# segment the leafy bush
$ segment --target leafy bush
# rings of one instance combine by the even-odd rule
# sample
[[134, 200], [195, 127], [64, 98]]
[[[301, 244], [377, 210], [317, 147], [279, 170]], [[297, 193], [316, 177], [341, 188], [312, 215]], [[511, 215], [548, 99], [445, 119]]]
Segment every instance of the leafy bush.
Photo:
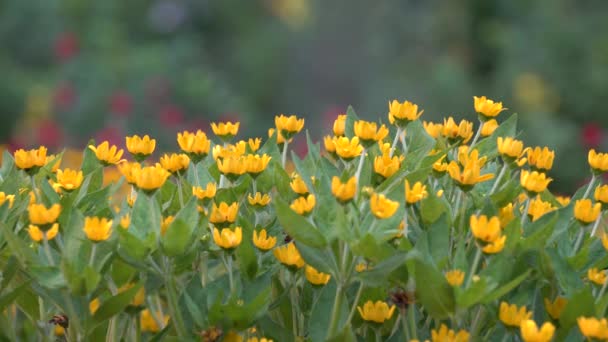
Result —
[[[48, 340], [54, 334], [65, 340], [187, 340], [199, 338], [205, 341], [273, 340], [390, 341], [416, 340], [449, 341], [522, 339], [526, 341], [605, 339], [608, 331], [605, 315], [608, 300], [606, 275], [608, 239], [601, 216], [608, 202], [608, 186], [599, 185], [600, 175], [608, 170], [608, 155], [589, 152], [592, 180], [570, 199], [553, 196], [547, 188], [551, 181], [544, 173], [552, 167], [554, 155], [549, 149], [527, 148], [516, 137], [516, 114], [498, 123], [503, 105], [484, 98], [474, 98], [480, 123], [475, 131], [471, 122], [446, 119], [442, 124], [422, 123], [417, 105], [393, 101], [389, 107], [388, 126], [360, 120], [352, 108], [335, 120], [332, 136], [324, 138], [324, 151], [308, 137], [308, 153], [302, 160], [289, 150], [291, 140], [303, 130], [304, 120], [293, 116], [277, 116], [268, 140], [253, 139], [231, 143], [239, 130], [239, 123], [212, 123], [212, 128], [219, 141], [211, 141], [204, 132], [181, 132], [176, 139], [182, 152], [162, 156], [157, 164], [149, 161], [157, 143], [148, 137], [127, 137], [126, 146], [135, 162], [124, 161], [122, 150], [105, 142], [86, 147], [80, 170], [59, 169], [63, 155], [47, 156], [46, 147], [3, 154], [0, 191], [0, 246], [2, 271], [0, 279], [0, 335], [9, 340]], [[123, 176], [118, 181], [108, 181], [117, 168]]]

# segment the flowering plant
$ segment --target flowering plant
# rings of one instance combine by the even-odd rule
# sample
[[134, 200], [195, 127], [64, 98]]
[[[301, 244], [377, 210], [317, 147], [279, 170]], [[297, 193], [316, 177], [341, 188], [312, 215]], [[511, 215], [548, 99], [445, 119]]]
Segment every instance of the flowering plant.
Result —
[[[158, 163], [151, 161], [156, 142], [149, 137], [126, 137], [126, 145], [135, 161], [122, 160], [124, 151], [105, 142], [85, 148], [79, 170], [60, 169], [62, 155], [46, 156], [46, 148], [5, 154], [0, 172], [0, 326], [0, 334], [9, 339], [49, 339], [52, 333], [70, 341], [163, 339], [217, 341], [265, 340], [286, 341], [414, 341], [508, 340], [517, 336], [525, 341], [608, 339], [607, 306], [608, 237], [601, 220], [608, 203], [599, 176], [608, 170], [608, 154], [589, 152], [590, 181], [571, 198], [556, 197], [549, 191], [553, 152], [546, 148], [526, 148], [516, 137], [516, 113], [501, 122], [495, 120], [506, 110], [501, 103], [477, 96], [473, 104], [480, 117], [478, 128], [464, 120], [457, 124], [451, 117], [438, 124], [419, 121], [424, 112], [411, 102], [390, 102], [387, 126], [361, 120], [352, 108], [335, 120], [332, 136], [325, 137], [323, 150], [307, 136], [308, 153], [303, 159], [288, 150], [292, 138], [303, 131], [304, 118], [278, 115], [267, 140], [237, 141], [239, 123], [213, 123], [216, 142], [201, 131], [179, 133], [177, 140], [182, 151], [162, 156]], [[106, 182], [109, 170], [120, 170], [120, 181]]]

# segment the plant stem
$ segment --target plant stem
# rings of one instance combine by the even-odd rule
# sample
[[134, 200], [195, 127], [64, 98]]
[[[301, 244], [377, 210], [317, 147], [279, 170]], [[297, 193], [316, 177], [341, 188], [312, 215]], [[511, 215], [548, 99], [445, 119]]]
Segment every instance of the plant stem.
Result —
[[[357, 189], [359, 189], [360, 183], [360, 177], [362, 170], [362, 169], [366, 154], [366, 149], [364, 148], [359, 158], [359, 161], [355, 176], [357, 184]], [[356, 195], [358, 192], [357, 190]]]
[[30, 177], [32, 189], [32, 191], [34, 195], [35, 200], [37, 203], [39, 199], [38, 196], [36, 186], [34, 175], [31, 175]]
[[470, 332], [472, 337], [476, 337], [477, 335], [477, 329], [479, 325], [480, 320], [483, 308], [483, 307], [484, 306], [480, 305], [475, 316], [471, 325]]
[[91, 250], [90, 258], [89, 259], [89, 266], [93, 268], [94, 268], [94, 261], [96, 253], [97, 245], [97, 243], [93, 243]]
[[484, 122], [480, 120], [480, 124], [477, 131], [475, 136], [471, 144], [470, 143], [471, 149], [472, 149], [476, 143], [478, 139], [480, 136], [484, 123]]
[[293, 275], [293, 283], [289, 291], [290, 291], [291, 310], [292, 316], [292, 330], [294, 338], [294, 341], [297, 341], [299, 336], [298, 331], [298, 317], [297, 302], [298, 304], [297, 297], [297, 287], [296, 283], [297, 279], [295, 275]]
[[380, 328], [376, 328], [374, 329], [375, 335], [375, 340], [376, 342], [380, 342], [382, 341], [381, 337], [381, 333]]
[[285, 168], [286, 161], [287, 159], [288, 141], [286, 138], [283, 145], [282, 158], [282, 167]]
[[44, 233], [43, 234], [43, 247], [46, 257], [48, 261], [51, 266], [55, 266], [52, 256], [46, 232]]
[[596, 220], [594, 224], [592, 229], [591, 236], [595, 236], [597, 229], [602, 218], [602, 213], [600, 213], [600, 214]]
[[182, 185], [181, 176], [178, 174], [176, 178], [177, 182], [177, 188], [179, 201], [180, 205], [180, 209], [184, 207], [184, 201], [183, 196]]
[[494, 193], [495, 190], [497, 189], [500, 182], [505, 173], [508, 166], [506, 163], [505, 163], [501, 169], [501, 170], [493, 185], [493, 186], [488, 194], [488, 196], [489, 196]]
[[[606, 281], [605, 281], [596, 298], [596, 302], [599, 301], [604, 294], [608, 285], [608, 280]], [[604, 271], [602, 272], [607, 272], [605, 271]]]
[[589, 194], [597, 178], [598, 177], [594, 174], [593, 174], [591, 179], [585, 192], [582, 198], [585, 199]]
[[359, 287], [356, 294], [354, 301], [346, 321], [345, 324], [351, 323], [350, 322], [354, 316], [357, 306], [358, 303], [364, 286], [363, 287], [363, 282], [359, 282]]
[[392, 157], [395, 151], [397, 142], [398, 142], [399, 138], [399, 137], [401, 134], [401, 128], [399, 127], [397, 127], [397, 131], [394, 139], [392, 143], [391, 148], [389, 153], [389, 157], [393, 158]]
[[476, 271], [482, 256], [482, 249], [477, 246], [478, 247], [475, 255], [474, 261], [470, 269], [468, 274], [465, 276], [467, 276], [465, 284], [465, 288], [469, 288], [467, 287], [469, 286], [473, 276]]
[[531, 199], [529, 198], [527, 198], [526, 200], [526, 204], [523, 213], [522, 212], [521, 222], [522, 228], [526, 221], [528, 214], [530, 206]]
[[224, 264], [226, 271], [228, 274], [229, 280], [230, 294], [233, 295], [234, 293], [234, 284], [232, 272], [232, 258], [229, 254], [227, 259], [226, 256], [226, 252], [223, 252], [221, 258]]
[[406, 320], [407, 310], [405, 309], [400, 309], [400, 319], [402, 326], [403, 331], [405, 339], [405, 341], [410, 341], [411, 339], [411, 337], [408, 325], [407, 318]]
[[173, 320], [175, 329], [180, 339], [184, 339], [187, 335], [184, 325], [179, 305], [176, 288], [175, 289], [174, 279], [169, 261], [165, 259], [165, 281], [169, 303], [169, 307], [171, 314], [171, 320]]
[[410, 306], [408, 314], [410, 331], [412, 338], [412, 339], [418, 339], [417, 335], [416, 316], [415, 305], [413, 302]]
[[583, 228], [581, 228], [578, 235], [575, 243], [573, 248], [573, 252], [572, 255], [576, 255], [576, 254], [582, 243], [585, 232]]
[[333, 337], [336, 333], [338, 327], [340, 312], [340, 308], [342, 305], [343, 297], [343, 293], [344, 289], [342, 284], [337, 284], [336, 293], [333, 306], [332, 313], [329, 326], [328, 331], [327, 339]]

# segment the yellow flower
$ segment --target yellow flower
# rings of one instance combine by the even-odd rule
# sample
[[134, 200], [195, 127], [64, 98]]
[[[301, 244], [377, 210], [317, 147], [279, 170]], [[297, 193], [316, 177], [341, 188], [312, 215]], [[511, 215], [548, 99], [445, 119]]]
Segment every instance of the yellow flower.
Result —
[[399, 202], [390, 200], [384, 196], [386, 195], [380, 194], [375, 193], [371, 195], [370, 202], [370, 209], [375, 217], [379, 219], [384, 219], [392, 217], [396, 212], [399, 206]]
[[45, 165], [45, 167], [49, 167], [52, 173], [56, 173], [60, 166], [62, 157], [59, 157], [55, 155], [47, 155]]
[[423, 121], [423, 126], [426, 132], [432, 137], [436, 139], [440, 136], [443, 129], [443, 125], [440, 123], [436, 123]]
[[51, 228], [47, 231], [46, 232], [40, 229], [38, 226], [34, 225], [29, 225], [28, 229], [28, 233], [31, 239], [36, 242], [39, 242], [43, 240], [46, 234], [46, 238], [49, 242], [51, 240], [57, 235], [59, 227], [58, 223], [54, 223]]
[[522, 157], [526, 151], [523, 146], [523, 142], [510, 137], [502, 138], [504, 137], [497, 137], [497, 147], [498, 151], [503, 157], [506, 161], [510, 162], [514, 162], [517, 160], [518, 165], [521, 166], [525, 163], [526, 159]]
[[170, 316], [166, 315], [163, 317], [161, 312], [156, 312], [156, 315], [162, 320], [163, 326], [159, 328], [158, 324], [151, 313], [148, 309], [143, 309], [140, 314], [140, 321], [141, 331], [144, 332], [156, 333], [158, 332], [167, 325], [170, 319]]
[[499, 126], [498, 122], [494, 119], [492, 119], [483, 123], [481, 134], [482, 137], [487, 137], [493, 134], [494, 132]]
[[435, 172], [442, 173], [446, 172], [448, 169], [449, 164], [448, 163], [444, 161], [445, 157], [445, 154], [444, 156], [433, 164], [433, 169]]
[[449, 329], [443, 322], [440, 326], [439, 330], [432, 329], [431, 334], [431, 342], [469, 342], [470, 335], [466, 330], [461, 330], [457, 333], [453, 330]]
[[126, 201], [127, 199], [127, 204], [132, 208], [135, 202], [137, 197], [136, 193], [133, 193], [128, 195]]
[[107, 218], [91, 217], [85, 217], [84, 227], [83, 229], [88, 239], [94, 242], [104, 241], [110, 238], [112, 231], [112, 220], [108, 220]]
[[339, 177], [335, 176], [332, 178], [331, 189], [332, 193], [339, 201], [344, 203], [350, 201], [355, 197], [357, 189], [357, 180], [355, 176], [348, 179], [346, 183], [342, 183]]
[[239, 207], [238, 202], [231, 203], [229, 206], [226, 202], [221, 202], [218, 207], [214, 202], [212, 209], [211, 214], [209, 218], [209, 221], [214, 224], [218, 224], [233, 223], [236, 219], [238, 212]]
[[222, 159], [230, 157], [240, 157], [246, 154], [247, 148], [247, 143], [243, 141], [240, 141], [234, 144], [220, 145], [214, 145], [212, 152], [214, 160]]
[[494, 216], [488, 219], [488, 217], [484, 215], [479, 216], [473, 215], [470, 218], [471, 233], [472, 231], [473, 236], [482, 241], [487, 242], [491, 242], [495, 241], [500, 237], [501, 231], [500, 225], [500, 221], [498, 217]]
[[608, 339], [608, 322], [606, 318], [598, 319], [594, 317], [577, 317], [577, 323], [581, 334], [589, 339], [593, 338], [602, 339]]
[[583, 199], [575, 201], [574, 212], [574, 217], [582, 223], [587, 224], [594, 222], [599, 216], [601, 212], [601, 203], [597, 203], [593, 204], [593, 202], [589, 199]]
[[269, 194], [263, 194], [257, 191], [253, 197], [249, 194], [248, 195], [248, 201], [250, 205], [263, 207], [269, 204], [271, 200]]
[[604, 232], [603, 232], [602, 236], [601, 240], [602, 238], [602, 243], [604, 248], [608, 251], [608, 234]]
[[73, 190], [79, 188], [83, 181], [83, 173], [80, 169], [78, 171], [67, 168], [66, 169], [57, 171], [57, 182], [63, 189], [68, 190]]
[[217, 188], [215, 183], [207, 183], [205, 190], [201, 187], [197, 187], [193, 186], [192, 188], [192, 192], [194, 196], [195, 196], [200, 200], [210, 199], [214, 197], [216, 193]]
[[336, 153], [339, 157], [347, 161], [359, 156], [363, 151], [363, 146], [361, 145], [357, 136], [354, 136], [351, 140], [347, 137], [334, 137], [333, 142], [335, 147]]
[[271, 249], [275, 246], [277, 239], [278, 238], [268, 235], [266, 229], [261, 229], [258, 235], [258, 232], [254, 230], [253, 233], [253, 242], [256, 247], [261, 250], [266, 251]]
[[130, 214], [126, 214], [120, 218], [120, 226], [124, 229], [128, 229], [128, 228], [130, 225], [131, 219]]
[[502, 251], [504, 248], [506, 240], [506, 235], [501, 235], [501, 236], [492, 242], [488, 244], [482, 248], [482, 251], [487, 254], [496, 254]]
[[401, 102], [394, 100], [389, 103], [389, 109], [388, 118], [390, 123], [398, 126], [403, 127], [408, 123], [417, 119], [423, 114], [424, 110], [418, 111], [418, 105], [408, 101]]
[[299, 132], [303, 129], [305, 121], [304, 118], [298, 118], [295, 114], [288, 117], [282, 114], [275, 116], [275, 124], [276, 128], [282, 135], [286, 137], [290, 137]]
[[594, 172], [598, 173], [602, 173], [608, 171], [608, 153], [598, 153], [593, 149], [589, 151], [588, 157], [588, 161], [590, 166]]
[[361, 262], [356, 265], [355, 270], [358, 272], [362, 272], [367, 270], [371, 268], [365, 263]]
[[239, 128], [240, 123], [238, 122], [234, 123], [230, 122], [221, 122], [219, 123], [211, 123], [211, 127], [214, 134], [219, 137], [222, 138], [230, 138], [237, 135]]
[[325, 150], [333, 155], [335, 154], [336, 150], [336, 148], [333, 141], [333, 137], [328, 135], [324, 137], [324, 144]]
[[405, 185], [405, 196], [407, 204], [413, 204], [427, 197], [428, 193], [425, 186], [420, 182], [416, 182], [411, 188], [409, 182], [406, 178]]
[[514, 208], [512, 203], [509, 203], [509, 204], [501, 208], [500, 207], [499, 214], [500, 224], [502, 229], [504, 229], [514, 218], [515, 217], [513, 209]]
[[376, 156], [374, 160], [374, 172], [380, 175], [385, 178], [388, 178], [394, 174], [399, 170], [401, 166], [401, 162], [404, 160], [404, 156], [394, 156], [392, 157], [388, 154], [384, 154], [381, 156]]
[[300, 268], [304, 266], [304, 261], [301, 256], [294, 243], [292, 242], [288, 244], [278, 247], [273, 250], [274, 255], [278, 261], [287, 266], [295, 266], [296, 268]]
[[[145, 300], [145, 289], [142, 285], [133, 298], [130, 304], [132, 306], [142, 306]], [[136, 285], [133, 283], [128, 283], [118, 288], [118, 293], [121, 293], [130, 289]]]
[[499, 310], [499, 319], [507, 326], [519, 327], [522, 321], [530, 319], [532, 315], [532, 312], [527, 310], [525, 306], [519, 308], [514, 304], [510, 305], [505, 302], [501, 302]]
[[364, 307], [358, 306], [357, 308], [363, 320], [370, 321], [378, 323], [382, 323], [391, 318], [395, 310], [396, 306], [392, 305], [390, 308], [387, 303], [383, 301], [378, 301], [374, 302], [369, 300], [362, 306]]
[[271, 339], [263, 338], [263, 337], [258, 339], [257, 337], [250, 337], [252, 338], [248, 338], [247, 342], [273, 342], [273, 340]]
[[217, 165], [220, 172], [228, 177], [233, 179], [246, 173], [247, 171], [245, 160], [244, 156], [230, 156], [225, 158], [217, 160]]
[[316, 197], [312, 194], [305, 196], [301, 196], [292, 202], [290, 208], [300, 215], [306, 215], [310, 213], [314, 209], [316, 202]]
[[290, 184], [291, 189], [296, 193], [301, 195], [305, 195], [309, 193], [309, 190], [306, 184], [301, 178], [298, 174], [294, 174], [292, 177]]
[[520, 330], [522, 338], [524, 342], [550, 342], [553, 337], [555, 330], [554, 325], [549, 322], [545, 322], [539, 330], [534, 320], [524, 320], [520, 326]]
[[490, 118], [495, 117], [508, 108], [503, 108], [502, 102], [496, 102], [483, 96], [480, 97], [474, 96], [474, 107], [476, 112], [482, 116], [486, 120]]
[[[277, 144], [281, 145], [285, 143], [286, 140], [279, 130], [277, 137]], [[275, 134], [276, 130], [275, 128], [269, 128], [268, 133], [268, 137], [270, 138]], [[287, 140], [290, 142], [292, 141], [292, 138], [291, 138]]]
[[137, 170], [141, 170], [141, 164], [137, 162], [131, 162], [125, 161], [118, 164], [117, 167], [120, 172], [125, 178], [127, 182], [128, 183], [133, 185], [136, 184], [136, 178]]
[[[556, 196], [556, 200], [560, 203], [562, 207], [566, 207], [570, 202], [571, 200], [571, 198], [567, 196]], [[596, 190], [596, 200], [600, 200], [598, 199], [597, 198], [597, 188]], [[608, 200], [608, 197], [605, 198]]]
[[589, 280], [598, 285], [602, 285], [606, 282], [607, 278], [607, 276], [604, 270], [600, 270], [597, 268], [590, 268], [587, 273], [587, 276]]
[[28, 208], [29, 218], [30, 223], [37, 225], [44, 225], [54, 223], [57, 219], [61, 211], [61, 206], [58, 204], [54, 204], [49, 208], [47, 209], [44, 204], [30, 204]]
[[237, 247], [241, 243], [242, 239], [242, 228], [237, 226], [234, 230], [227, 228], [222, 229], [221, 232], [216, 228], [213, 229], [213, 237], [216, 244], [220, 247], [224, 249], [232, 249]]
[[172, 173], [180, 172], [188, 168], [190, 161], [189, 157], [185, 154], [179, 154], [173, 153], [169, 155], [167, 154], [163, 155], [160, 159], [160, 163], [163, 168]]
[[245, 157], [244, 161], [246, 172], [254, 177], [258, 175], [265, 170], [267, 166], [271, 159], [271, 157], [266, 154], [260, 155], [254, 154], [250, 154]]
[[354, 123], [354, 134], [359, 137], [360, 140], [365, 143], [381, 141], [389, 134], [388, 129], [383, 125], [378, 128], [376, 122], [370, 122], [362, 120], [359, 120]]
[[448, 165], [447, 170], [450, 176], [456, 183], [459, 186], [464, 190], [470, 190], [475, 184], [486, 181], [490, 179], [494, 178], [494, 174], [488, 174], [480, 175], [482, 164], [474, 160], [470, 160], [463, 166], [462, 170], [458, 163], [452, 160]]
[[0, 206], [1, 206], [6, 202], [8, 201], [9, 203], [9, 208], [13, 208], [12, 207], [14, 203], [15, 195], [8, 195], [4, 192], [0, 191]]
[[171, 216], [171, 215], [162, 219], [161, 224], [160, 231], [163, 236], [165, 235], [167, 230], [171, 224], [174, 220], [174, 216]]
[[155, 166], [150, 166], [144, 167], [140, 169], [135, 169], [132, 171], [135, 176], [135, 183], [137, 187], [144, 190], [150, 191], [161, 188], [171, 174], [161, 166], [158, 162]]
[[306, 265], [305, 270], [305, 276], [306, 278], [311, 284], [316, 285], [324, 285], [328, 283], [331, 277], [330, 274], [323, 273], [318, 271], [314, 268], [312, 266]]
[[531, 218], [533, 222], [537, 220], [544, 215], [556, 209], [550, 202], [546, 202], [541, 199], [540, 196], [538, 196], [530, 201], [530, 205], [528, 210], [528, 214]]
[[260, 148], [261, 143], [262, 139], [260, 138], [249, 138], [247, 142], [251, 152], [254, 153]]
[[442, 126], [442, 130], [441, 134], [446, 138], [454, 141], [456, 140], [460, 140], [464, 143], [468, 142], [471, 138], [473, 134], [473, 123], [466, 120], [462, 120], [458, 125], [451, 116], [447, 119], [448, 120], [444, 119], [444, 122]]
[[531, 193], [540, 193], [544, 191], [552, 180], [552, 178], [546, 177], [546, 173], [540, 173], [536, 171], [531, 172], [526, 170], [522, 170], [520, 176], [520, 183], [524, 189]]
[[461, 286], [464, 280], [465, 273], [462, 271], [458, 269], [454, 269], [447, 272], [446, 271], [445, 277], [447, 281], [451, 286], [455, 286], [456, 287]]
[[343, 136], [345, 133], [345, 127], [347, 118], [347, 114], [340, 114], [336, 119], [333, 124], [333, 131], [335, 136]]
[[181, 133], [178, 133], [177, 138], [178, 145], [179, 145], [181, 150], [189, 154], [194, 155], [204, 156], [208, 154], [210, 149], [210, 141], [205, 133], [198, 129], [196, 133], [192, 133], [188, 131], [185, 131]]
[[108, 141], [105, 141], [97, 146], [91, 145], [87, 146], [95, 153], [97, 159], [105, 165], [114, 165], [119, 163], [122, 161], [121, 158], [124, 152], [122, 149], [118, 149], [115, 145], [110, 146]]
[[594, 195], [595, 200], [600, 202], [603, 204], [608, 204], [608, 185], [601, 185], [596, 187]]
[[530, 166], [537, 170], [543, 170], [547, 171], [551, 169], [553, 164], [555, 153], [546, 147], [542, 148], [538, 147], [533, 148], [535, 149], [527, 149], [527, 161]]
[[97, 311], [100, 305], [100, 301], [99, 298], [96, 298], [91, 301], [90, 300], [89, 306], [89, 310], [92, 315]]
[[47, 148], [41, 145], [38, 149], [34, 149], [26, 151], [22, 149], [20, 149], [14, 152], [14, 158], [15, 164], [19, 169], [28, 170], [34, 167], [41, 167], [46, 164], [47, 156]]
[[560, 316], [568, 302], [567, 298], [562, 297], [558, 297], [552, 302], [547, 298], [544, 299], [544, 301], [545, 307], [547, 312], [553, 319], [558, 320]]
[[137, 135], [134, 135], [130, 137], [126, 137], [126, 145], [127, 149], [132, 155], [144, 157], [149, 155], [153, 153], [155, 149], [156, 145], [156, 139], [151, 139], [148, 135], [144, 135], [142, 138]]

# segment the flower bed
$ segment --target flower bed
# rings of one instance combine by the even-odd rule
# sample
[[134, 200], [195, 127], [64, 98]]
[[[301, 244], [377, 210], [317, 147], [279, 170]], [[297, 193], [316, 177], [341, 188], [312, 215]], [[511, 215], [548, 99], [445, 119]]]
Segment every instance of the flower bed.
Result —
[[[163, 155], [156, 164], [150, 159], [156, 144], [149, 136], [126, 137], [126, 147], [134, 161], [124, 161], [124, 151], [105, 142], [87, 146], [80, 169], [60, 168], [62, 154], [49, 156], [45, 147], [4, 155], [0, 176], [0, 266], [0, 335], [11, 340], [49, 340], [53, 334], [70, 341], [125, 340], [288, 341], [293, 340], [372, 341], [573, 340], [608, 339], [606, 277], [608, 239], [601, 216], [608, 203], [608, 185], [601, 185], [599, 176], [608, 170], [608, 155], [589, 151], [590, 181], [571, 198], [555, 197], [548, 189], [554, 154], [546, 147], [525, 148], [516, 138], [516, 114], [498, 123], [504, 107], [484, 97], [473, 100], [480, 125], [448, 118], [439, 124], [420, 122], [421, 111], [412, 102], [390, 102], [387, 126], [359, 119], [352, 108], [338, 117], [322, 148], [308, 139], [308, 153], [302, 160], [289, 151], [290, 141], [303, 130], [305, 120], [292, 116], [277, 116], [266, 140], [235, 141], [239, 123], [213, 123], [214, 142], [203, 131], [178, 133], [179, 152]], [[108, 181], [114, 169], [123, 175], [118, 181]]]

